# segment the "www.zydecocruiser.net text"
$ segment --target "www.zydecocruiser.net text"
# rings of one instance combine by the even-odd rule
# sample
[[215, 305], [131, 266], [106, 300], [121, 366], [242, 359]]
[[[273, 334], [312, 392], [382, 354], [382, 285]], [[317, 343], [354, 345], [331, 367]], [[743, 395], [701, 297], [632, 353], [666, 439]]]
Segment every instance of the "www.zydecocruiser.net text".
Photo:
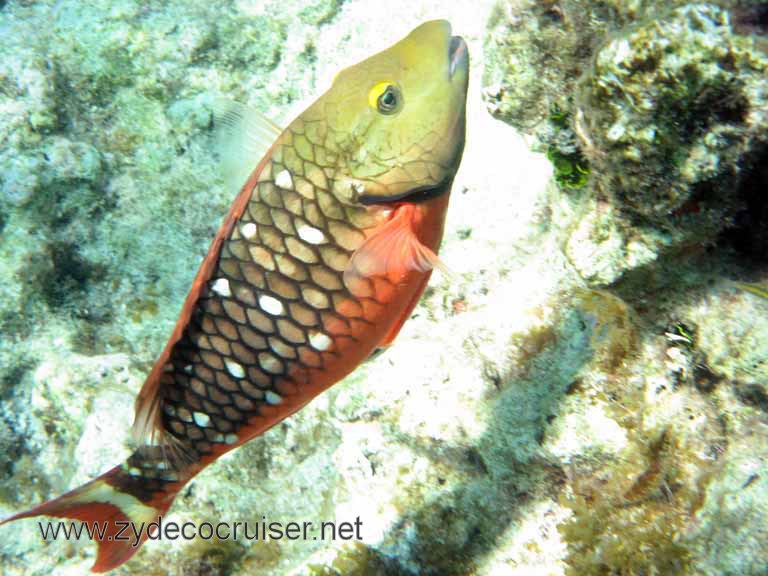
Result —
[[135, 546], [145, 538], [151, 540], [191, 540], [198, 538], [205, 540], [252, 540], [259, 541], [282, 540], [361, 540], [362, 522], [358, 516], [353, 522], [324, 521], [317, 523], [311, 521], [291, 522], [268, 521], [265, 516], [260, 520], [253, 521], [215, 522], [203, 522], [199, 524], [188, 521], [182, 522], [166, 521], [160, 516], [157, 522], [137, 523], [128, 521], [96, 522], [48, 521], [37, 523], [41, 536], [45, 541], [53, 541], [61, 539], [70, 540], [124, 541], [131, 542]]

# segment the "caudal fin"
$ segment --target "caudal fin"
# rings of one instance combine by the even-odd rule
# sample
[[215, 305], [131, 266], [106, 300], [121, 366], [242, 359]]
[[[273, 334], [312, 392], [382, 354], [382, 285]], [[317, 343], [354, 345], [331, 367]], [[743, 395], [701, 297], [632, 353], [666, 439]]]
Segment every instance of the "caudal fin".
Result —
[[[70, 519], [87, 523], [98, 546], [96, 561], [92, 567], [92, 572], [106, 572], [121, 565], [133, 556], [149, 534], [149, 523], [158, 521], [160, 516], [166, 512], [181, 485], [168, 485], [166, 490], [149, 496], [146, 492], [136, 489], [140, 479], [130, 475], [123, 466], [117, 466], [101, 476], [61, 496], [3, 520], [0, 525], [19, 519], [43, 515]], [[136, 532], [141, 535], [137, 541]]]

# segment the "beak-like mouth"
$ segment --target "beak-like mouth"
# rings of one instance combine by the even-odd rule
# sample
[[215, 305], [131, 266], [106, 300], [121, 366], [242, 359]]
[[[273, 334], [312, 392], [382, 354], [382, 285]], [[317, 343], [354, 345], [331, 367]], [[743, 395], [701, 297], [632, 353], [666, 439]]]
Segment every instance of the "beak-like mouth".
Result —
[[398, 195], [392, 196], [384, 196], [368, 195], [359, 197], [359, 203], [367, 206], [377, 204], [383, 205], [401, 202], [408, 202], [417, 203], [425, 201], [440, 195], [448, 189], [452, 180], [452, 177], [439, 184], [430, 186], [425, 186], [409, 190]]
[[449, 45], [449, 74], [452, 78], [457, 69], [466, 67], [468, 60], [468, 51], [466, 43], [460, 36], [452, 36]]

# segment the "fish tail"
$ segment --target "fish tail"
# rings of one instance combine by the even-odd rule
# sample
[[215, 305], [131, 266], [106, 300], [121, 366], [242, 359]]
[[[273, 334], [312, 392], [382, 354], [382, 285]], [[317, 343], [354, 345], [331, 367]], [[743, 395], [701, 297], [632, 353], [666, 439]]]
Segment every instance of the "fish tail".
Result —
[[87, 532], [98, 545], [96, 560], [91, 570], [95, 572], [106, 572], [119, 566], [131, 558], [151, 533], [158, 529], [160, 517], [168, 510], [176, 495], [190, 477], [181, 481], [167, 482], [155, 478], [149, 479], [142, 475], [142, 469], [135, 467], [138, 451], [123, 464], [115, 467], [104, 474], [61, 496], [3, 520], [0, 525], [19, 519], [41, 516], [51, 516], [83, 522], [91, 529]]

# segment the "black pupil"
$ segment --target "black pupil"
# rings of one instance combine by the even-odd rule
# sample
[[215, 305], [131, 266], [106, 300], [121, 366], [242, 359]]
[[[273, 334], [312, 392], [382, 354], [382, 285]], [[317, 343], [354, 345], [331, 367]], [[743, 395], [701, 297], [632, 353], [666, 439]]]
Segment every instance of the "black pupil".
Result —
[[381, 100], [383, 105], [387, 108], [393, 108], [396, 103], [396, 98], [394, 93], [391, 88], [388, 87], [385, 92], [382, 96]]

